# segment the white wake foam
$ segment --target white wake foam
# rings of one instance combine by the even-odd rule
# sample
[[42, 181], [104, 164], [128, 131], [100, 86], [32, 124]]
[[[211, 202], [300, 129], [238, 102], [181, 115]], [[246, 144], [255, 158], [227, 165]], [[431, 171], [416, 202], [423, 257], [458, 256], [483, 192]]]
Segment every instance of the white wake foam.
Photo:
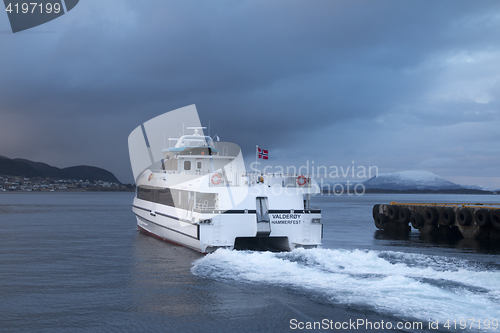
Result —
[[367, 305], [377, 311], [406, 318], [411, 317], [423, 320], [457, 320], [470, 318], [481, 319], [497, 319], [500, 312], [500, 271], [481, 269], [464, 260], [455, 260], [442, 257], [396, 252], [381, 252], [375, 251], [316, 249], [308, 250], [298, 249], [291, 252], [282, 253], [219, 250], [193, 262], [192, 273], [196, 275], [219, 280], [229, 280], [256, 283], [272, 284], [322, 295], [332, 303]]

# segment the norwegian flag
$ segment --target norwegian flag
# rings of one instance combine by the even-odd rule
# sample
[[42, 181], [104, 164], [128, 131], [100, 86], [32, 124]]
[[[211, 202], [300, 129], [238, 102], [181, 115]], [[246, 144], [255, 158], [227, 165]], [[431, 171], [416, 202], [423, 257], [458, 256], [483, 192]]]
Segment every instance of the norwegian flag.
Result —
[[268, 150], [264, 150], [260, 148], [258, 148], [258, 158], [265, 159], [263, 160], [268, 160]]

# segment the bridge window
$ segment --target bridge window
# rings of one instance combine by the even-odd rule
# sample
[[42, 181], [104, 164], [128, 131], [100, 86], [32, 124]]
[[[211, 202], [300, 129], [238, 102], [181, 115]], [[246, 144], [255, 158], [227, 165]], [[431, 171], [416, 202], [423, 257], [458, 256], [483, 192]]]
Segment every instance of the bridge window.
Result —
[[184, 170], [188, 171], [191, 170], [191, 161], [184, 161]]

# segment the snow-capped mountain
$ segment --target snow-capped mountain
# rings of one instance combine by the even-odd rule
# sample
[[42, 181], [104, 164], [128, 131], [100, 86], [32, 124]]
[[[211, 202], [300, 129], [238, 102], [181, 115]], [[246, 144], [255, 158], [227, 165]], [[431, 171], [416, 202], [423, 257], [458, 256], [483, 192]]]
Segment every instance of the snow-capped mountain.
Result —
[[[353, 191], [357, 185], [362, 184], [366, 190], [401, 191], [417, 191], [428, 190], [432, 191], [447, 190], [457, 190], [457, 193], [477, 193], [477, 191], [492, 192], [490, 188], [477, 185], [460, 185], [447, 180], [437, 174], [423, 170], [410, 170], [393, 173], [382, 173], [363, 182], [354, 180], [346, 181], [326, 181], [324, 180], [318, 181], [323, 191], [328, 192], [336, 192]], [[494, 192], [500, 193], [500, 189]]]
[[460, 185], [465, 188], [474, 190], [489, 191], [493, 191], [492, 189], [484, 186], [478, 185]]
[[447, 180], [431, 172], [423, 170], [412, 170], [408, 171], [405, 171], [393, 173], [383, 173], [368, 180], [363, 183], [366, 189], [372, 189], [401, 190], [414, 190], [412, 189], [425, 190], [452, 189], [464, 189], [464, 187]]

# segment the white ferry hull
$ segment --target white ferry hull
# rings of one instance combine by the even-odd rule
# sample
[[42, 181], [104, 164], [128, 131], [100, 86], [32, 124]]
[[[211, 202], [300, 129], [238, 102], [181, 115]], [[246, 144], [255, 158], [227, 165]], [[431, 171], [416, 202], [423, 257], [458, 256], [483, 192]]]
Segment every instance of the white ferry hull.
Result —
[[258, 228], [255, 210], [233, 210], [223, 212], [215, 211], [208, 213], [198, 213], [195, 218], [200, 223], [195, 223], [183, 217], [190, 212], [162, 205], [150, 203], [136, 198], [134, 202], [133, 209], [137, 219], [138, 229], [142, 232], [165, 241], [185, 246], [203, 253], [212, 252], [219, 248], [245, 248], [247, 243], [262, 244], [270, 249], [289, 251], [297, 247], [310, 248], [320, 245], [322, 236], [322, 224], [318, 222], [322, 215], [317, 210], [283, 211], [285, 210], [269, 211], [270, 219], [270, 232], [268, 236], [258, 237]]

